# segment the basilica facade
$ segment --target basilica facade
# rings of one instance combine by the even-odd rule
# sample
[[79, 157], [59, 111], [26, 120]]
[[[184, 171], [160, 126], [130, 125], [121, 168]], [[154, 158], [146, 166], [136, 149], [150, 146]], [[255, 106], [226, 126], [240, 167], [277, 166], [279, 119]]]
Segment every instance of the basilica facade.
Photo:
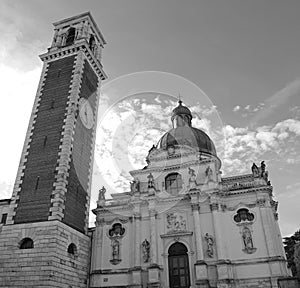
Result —
[[221, 162], [217, 155], [214, 144], [207, 134], [192, 126], [192, 112], [180, 102], [171, 114], [172, 126], [150, 150], [147, 156], [147, 166], [142, 169], [129, 172], [133, 179], [130, 192], [113, 194], [111, 199], [105, 199], [105, 187], [100, 190], [97, 208], [92, 211], [96, 216], [96, 227], [93, 231], [91, 287], [127, 286], [146, 287], [277, 287], [278, 278], [289, 275], [286, 264], [282, 241], [277, 220], [277, 202], [273, 200], [272, 189], [264, 161], [259, 165], [253, 164], [248, 174], [225, 178], [221, 177]]
[[287, 267], [278, 222], [277, 203], [273, 198], [273, 192], [264, 161], [249, 168], [249, 174], [227, 177], [221, 177], [221, 163], [213, 142], [205, 132], [193, 126], [193, 116], [190, 110], [180, 101], [171, 114], [172, 126], [150, 150], [147, 156], [147, 166], [139, 170], [131, 171], [132, 180], [129, 191], [112, 195], [108, 200], [105, 187], [100, 188], [97, 204], [92, 211], [96, 216], [95, 227], [88, 227], [91, 189], [91, 182], [100, 84], [107, 78], [101, 63], [102, 51], [106, 41], [89, 12], [54, 23], [54, 37], [48, 51], [40, 56], [44, 64], [24, 144], [11, 199], [2, 200], [0, 204], [1, 221], [0, 228], [0, 287], [63, 287], [67, 288], [88, 287], [163, 287], [178, 288], [201, 287], [281, 287], [279, 281], [291, 275]]

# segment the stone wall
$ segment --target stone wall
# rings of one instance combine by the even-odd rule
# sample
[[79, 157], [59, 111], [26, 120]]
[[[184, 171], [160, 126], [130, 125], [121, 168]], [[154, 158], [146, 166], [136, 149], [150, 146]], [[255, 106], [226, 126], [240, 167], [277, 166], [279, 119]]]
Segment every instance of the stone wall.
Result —
[[[0, 234], [0, 287], [64, 287], [68, 288], [87, 287], [87, 276], [89, 268], [89, 260], [90, 238], [83, 234], [58, 221], [49, 221], [45, 222], [19, 224], [2, 226]], [[31, 238], [34, 243], [34, 248], [30, 249], [20, 249], [20, 242], [27, 237]], [[74, 255], [68, 252], [68, 247], [72, 242], [77, 246]]]

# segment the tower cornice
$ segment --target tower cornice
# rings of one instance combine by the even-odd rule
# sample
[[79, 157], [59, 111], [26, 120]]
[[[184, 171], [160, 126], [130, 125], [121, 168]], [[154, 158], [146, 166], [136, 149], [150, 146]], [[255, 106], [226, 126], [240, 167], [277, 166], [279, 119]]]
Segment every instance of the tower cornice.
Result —
[[58, 49], [52, 48], [49, 52], [42, 54], [39, 56], [42, 61], [46, 62], [50, 62], [73, 54], [76, 53], [80, 50], [84, 52], [86, 56], [89, 60], [94, 69], [99, 76], [101, 80], [103, 80], [107, 79], [107, 75], [104, 71], [103, 67], [93, 54], [87, 44], [86, 40], [82, 39], [76, 43], [71, 46], [62, 47]]

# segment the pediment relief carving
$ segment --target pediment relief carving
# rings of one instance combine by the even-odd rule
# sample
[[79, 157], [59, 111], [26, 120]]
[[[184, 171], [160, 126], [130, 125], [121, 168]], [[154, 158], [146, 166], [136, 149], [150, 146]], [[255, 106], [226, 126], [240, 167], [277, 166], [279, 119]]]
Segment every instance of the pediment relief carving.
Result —
[[173, 233], [185, 231], [187, 231], [187, 218], [186, 213], [182, 212], [171, 212], [166, 214], [166, 230], [168, 234]]

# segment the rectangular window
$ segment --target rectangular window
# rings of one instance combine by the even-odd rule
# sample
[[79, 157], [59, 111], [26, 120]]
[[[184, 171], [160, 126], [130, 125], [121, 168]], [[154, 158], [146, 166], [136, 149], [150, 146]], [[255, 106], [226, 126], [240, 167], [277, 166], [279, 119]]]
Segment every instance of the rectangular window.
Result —
[[4, 213], [3, 215], [2, 213], [1, 224], [6, 224], [7, 214], [8, 213]]

